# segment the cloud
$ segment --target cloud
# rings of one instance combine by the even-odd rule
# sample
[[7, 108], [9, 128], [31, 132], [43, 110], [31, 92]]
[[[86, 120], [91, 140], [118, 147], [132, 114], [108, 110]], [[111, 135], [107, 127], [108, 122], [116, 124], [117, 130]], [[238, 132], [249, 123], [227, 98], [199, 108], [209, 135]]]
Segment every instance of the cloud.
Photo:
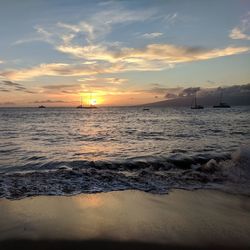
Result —
[[19, 91], [29, 93], [36, 93], [34, 92], [29, 90], [21, 84], [7, 80], [4, 80], [0, 81], [0, 91], [2, 92], [6, 92]]
[[15, 70], [9, 70], [0, 72], [0, 76], [4, 77], [11, 80], [20, 80], [31, 79], [43, 76], [73, 76], [96, 75], [103, 73], [115, 73], [129, 71], [157, 71], [173, 67], [175, 64], [195, 61], [206, 60], [225, 56], [229, 56], [249, 52], [250, 48], [248, 47], [228, 47], [220, 49], [208, 49], [196, 47], [180, 46], [169, 44], [151, 44], [141, 49], [135, 48], [128, 48], [124, 47], [116, 50], [109, 50], [108, 47], [98, 45], [94, 45], [79, 47], [66, 46], [66, 45], [58, 47], [57, 49], [62, 52], [70, 54], [89, 62], [94, 61], [94, 63], [83, 63], [73, 64], [59, 63], [43, 64], [30, 68]]
[[250, 98], [250, 83], [242, 85], [239, 85], [225, 86], [218, 87], [215, 91], [220, 92], [222, 89], [223, 93], [224, 93], [229, 95], [235, 93], [248, 93]]
[[126, 25], [133, 22], [138, 22], [147, 20], [151, 18], [157, 12], [153, 9], [150, 9], [141, 11], [137, 11], [125, 9], [122, 5], [117, 2], [112, 4], [112, 6], [104, 6], [101, 11], [98, 11], [93, 13], [90, 11], [86, 16], [84, 20], [82, 20], [76, 24], [68, 23], [62, 21], [58, 22], [54, 25], [44, 27], [40, 25], [34, 27], [36, 34], [26, 38], [19, 40], [13, 43], [16, 45], [30, 42], [41, 41], [46, 42], [55, 45], [66, 44], [70, 42], [74, 39], [78, 40], [81, 36], [81, 44], [83, 41], [89, 44], [98, 39], [102, 39], [108, 34], [112, 31], [113, 27], [117, 25]]
[[232, 29], [229, 35], [230, 38], [233, 39], [246, 40], [250, 40], [250, 34], [247, 34], [248, 32], [250, 33], [250, 12], [248, 12], [246, 16], [242, 19], [240, 25]]
[[67, 84], [47, 85], [41, 87], [41, 92], [50, 94], [53, 93], [60, 94], [58, 93], [71, 94], [75, 94], [81, 92], [88, 92], [92, 91], [97, 92], [102, 91], [116, 91], [123, 84], [127, 82], [127, 79], [108, 77], [110, 78], [102, 78], [92, 77], [88, 76], [88, 77], [78, 79], [79, 83], [80, 84]]
[[22, 87], [22, 85], [18, 83], [17, 83], [11, 81], [3, 80], [2, 83], [2, 85], [9, 86], [14, 87], [12, 86], [17, 87]]
[[198, 92], [200, 89], [200, 87], [192, 87], [184, 89], [183, 88], [182, 92], [179, 93], [179, 95], [180, 97], [191, 96]]
[[51, 32], [49, 32], [42, 27], [40, 26], [35, 26], [34, 28], [36, 32], [36, 35], [33, 35], [27, 38], [20, 39], [14, 42], [12, 45], [19, 45], [21, 44], [35, 42], [40, 41], [50, 43], [50, 44], [53, 43], [54, 39], [53, 40], [54, 34]]
[[4, 63], [4, 61], [0, 60], [0, 64]]
[[11, 92], [11, 90], [0, 87], [0, 92]]
[[233, 28], [230, 34], [230, 38], [235, 39], [250, 40], [250, 35], [248, 35], [244, 33], [243, 32], [239, 27], [235, 27], [234, 30]]
[[175, 13], [166, 15], [165, 17], [164, 15], [164, 21], [165, 21], [170, 24], [173, 24], [175, 21], [176, 23], [176, 21], [178, 17], [179, 16], [177, 12]]
[[248, 52], [250, 49], [249, 47], [228, 47], [220, 49], [207, 49], [198, 47], [178, 46], [171, 44], [150, 44], [145, 47], [140, 49], [134, 48], [127, 48], [125, 47], [115, 51], [114, 50], [110, 50], [106, 47], [101, 45], [79, 46], [61, 46], [57, 47], [58, 50], [86, 60], [105, 61], [112, 63], [119, 62], [136, 63], [157, 62], [163, 62], [166, 64], [173, 64], [194, 61], [211, 59], [224, 56], [228, 56], [241, 53]]
[[135, 92], [142, 93], [165, 96], [165, 99], [167, 95], [172, 98], [174, 96], [178, 96], [178, 93], [182, 91], [184, 89], [180, 87], [168, 88], [170, 87], [164, 87], [163, 85], [156, 83], [154, 83], [149, 86], [153, 86], [151, 88], [147, 89], [136, 90]]
[[173, 67], [175, 64], [195, 61], [206, 60], [220, 57], [233, 55], [248, 52], [250, 49], [249, 47], [228, 47], [220, 49], [209, 49], [197, 47], [179, 46], [171, 44], [150, 44], [143, 48], [128, 48], [126, 47], [114, 49], [109, 49], [107, 46], [100, 45], [78, 46], [68, 46], [62, 45], [56, 48], [58, 51], [69, 54], [82, 59], [90, 61], [92, 60], [97, 61], [105, 61], [116, 65], [120, 71], [133, 71], [156, 70], [160, 70]]
[[[165, 92], [169, 90], [169, 88], [161, 87], [154, 87], [152, 88], [151, 88], [147, 90], [142, 90], [143, 93], [144, 92], [154, 94], [162, 94], [167, 93]], [[139, 91], [140, 93], [141, 91], [141, 90]]]
[[0, 106], [13, 105], [17, 104], [16, 103], [12, 102], [0, 102]]
[[[75, 24], [62, 22], [62, 21], [48, 27], [36, 26], [35, 29], [38, 36], [30, 39], [43, 40], [53, 45], [56, 50], [77, 59], [73, 64], [59, 62], [37, 65], [33, 67], [20, 69], [11, 69], [0, 72], [0, 76], [10, 80], [24, 80], [47, 76], [95, 76], [105, 73], [117, 73], [129, 71], [158, 71], [173, 68], [176, 64], [197, 61], [213, 59], [219, 57], [235, 55], [249, 52], [250, 47], [245, 46], [237, 47], [230, 46], [223, 48], [214, 48], [210, 49], [198, 47], [186, 46], [180, 46], [165, 43], [161, 44], [149, 44], [141, 48], [126, 47], [117, 42], [103, 42], [106, 35], [109, 34], [116, 25], [126, 25], [130, 23], [146, 21], [151, 18], [156, 18], [156, 14], [159, 14], [156, 9], [151, 9], [140, 11], [127, 10], [116, 1], [111, 9], [111, 4], [104, 5], [103, 10], [86, 16], [85, 19]], [[165, 15], [164, 20], [169, 23], [173, 23], [179, 15], [176, 13]], [[156, 32], [152, 33], [146, 33], [142, 36], [149, 39], [159, 37], [163, 33]]]
[[88, 39], [92, 40], [97, 38], [99, 39], [103, 37], [111, 32], [113, 27], [114, 26], [118, 24], [125, 25], [129, 23], [144, 21], [149, 19], [153, 17], [153, 15], [157, 12], [153, 9], [151, 9], [140, 11], [129, 10], [124, 8], [120, 5], [116, 3], [116, 6], [112, 8], [107, 8], [102, 11], [99, 12], [94, 15], [88, 20], [80, 23], [78, 26], [81, 30], [87, 33], [88, 37]]
[[215, 85], [216, 83], [217, 82], [210, 80], [205, 81], [210, 85]]
[[157, 86], [147, 89], [136, 91], [138, 92], [155, 95], [156, 93], [159, 97], [160, 96], [165, 99], [169, 99], [182, 98], [192, 96], [197, 92], [199, 92], [199, 96], [207, 94], [211, 92], [217, 91], [217, 88], [211, 88], [191, 87], [186, 88], [182, 87], [175, 87], [171, 88], [162, 86], [164, 85], [157, 84]]
[[153, 33], [146, 33], [141, 36], [144, 38], [151, 39], [159, 37], [163, 35], [164, 34], [159, 32], [155, 32]]
[[32, 102], [33, 103], [38, 104], [49, 103], [53, 104], [58, 103], [68, 103], [68, 102], [61, 100], [53, 100], [47, 99], [49, 100], [40, 100]]
[[171, 93], [169, 93], [167, 92], [164, 97], [164, 98], [169, 99], [177, 98], [178, 96], [178, 95]]
[[81, 92], [88, 92], [95, 91], [93, 92], [106, 91], [116, 91], [123, 84], [127, 82], [127, 79], [117, 78], [111, 78], [113, 77], [107, 78], [86, 77], [78, 79], [79, 83], [80, 84], [75, 84], [55, 85], [50, 85], [44, 86], [42, 87], [42, 91], [48, 93], [56, 93], [75, 94]]
[[57, 94], [55, 95], [64, 94], [75, 94], [80, 92], [81, 90], [81, 85], [79, 84], [57, 84], [55, 85], [46, 85], [41, 87], [40, 92], [44, 94]]
[[82, 78], [77, 80], [81, 82], [82, 82], [82, 87], [92, 88], [99, 89], [105, 89], [116, 88], [120, 86], [128, 81], [127, 79], [115, 78], [97, 78], [93, 77], [91, 78]]
[[58, 85], [48, 85], [41, 87], [44, 89], [59, 90], [71, 88], [74, 88], [79, 87], [79, 84], [60, 84]]
[[[156, 7], [152, 8], [144, 8], [141, 10], [138, 9], [134, 10], [126, 8], [120, 1], [112, 1], [112, 4], [105, 2], [93, 10], [92, 8], [86, 9], [84, 18], [76, 23], [68, 23], [63, 20], [59, 21], [55, 24], [45, 25], [47, 26], [38, 25], [34, 27], [36, 34], [26, 38], [18, 40], [13, 44], [19, 44], [37, 41], [42, 41], [59, 46], [60, 42], [67, 43], [74, 39], [78, 40], [81, 36], [81, 43], [86, 42], [89, 44], [97, 40], [104, 40], [103, 38], [111, 32], [116, 26], [120, 25], [121, 27], [136, 22], [143, 22], [157, 19], [163, 21], [165, 25], [174, 23], [178, 17], [178, 13], [163, 13], [161, 8]], [[162, 33], [147, 33], [145, 37], [151, 38], [159, 36]]]
[[93, 75], [107, 72], [105, 65], [89, 64], [74, 64], [56, 63], [53, 63], [49, 64], [41, 64], [37, 66], [29, 68], [18, 70], [11, 70], [0, 72], [0, 76], [13, 80], [21, 80], [32, 79], [37, 77], [46, 76], [74, 76]]
[[143, 60], [150, 61], [159, 61], [163, 62], [167, 64], [173, 64], [193, 61], [206, 60], [224, 56], [227, 56], [241, 53], [249, 51], [249, 47], [228, 47], [221, 49], [206, 49], [198, 47], [178, 46], [170, 44], [151, 44], [146, 46], [146, 47], [142, 49], [138, 49], [126, 48], [122, 49], [120, 53], [115, 54], [115, 58], [119, 58], [126, 61], [130, 62]]

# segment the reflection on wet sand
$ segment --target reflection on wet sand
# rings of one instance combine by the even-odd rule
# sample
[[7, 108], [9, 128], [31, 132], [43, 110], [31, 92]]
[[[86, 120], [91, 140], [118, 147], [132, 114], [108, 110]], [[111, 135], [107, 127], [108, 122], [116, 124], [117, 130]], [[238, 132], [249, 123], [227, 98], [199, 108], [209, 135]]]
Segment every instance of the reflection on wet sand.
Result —
[[133, 191], [115, 192], [95, 194], [87, 194], [68, 197], [52, 197], [44, 196], [12, 201], [3, 199], [0, 200], [0, 240], [17, 239], [48, 240], [98, 240], [103, 239], [117, 241], [126, 241], [159, 243], [175, 246], [231, 246], [235, 247], [244, 246], [250, 246], [250, 201], [248, 197], [230, 195], [224, 193], [206, 190], [194, 191], [175, 190], [168, 195], [156, 195]]

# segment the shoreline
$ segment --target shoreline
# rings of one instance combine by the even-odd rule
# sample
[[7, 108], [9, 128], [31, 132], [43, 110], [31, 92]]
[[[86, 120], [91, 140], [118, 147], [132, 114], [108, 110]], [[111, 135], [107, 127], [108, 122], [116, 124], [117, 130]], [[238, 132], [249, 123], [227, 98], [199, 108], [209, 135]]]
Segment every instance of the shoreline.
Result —
[[201, 190], [189, 191], [177, 189], [172, 191], [168, 194], [153, 194], [137, 191], [117, 191], [105, 193], [89, 194], [81, 194], [73, 196], [44, 196], [30, 197], [19, 200], [8, 200], [4, 198], [0, 198], [0, 245], [6, 249], [11, 249], [21, 245], [25, 246], [24, 249], [31, 249], [35, 248], [48, 249], [51, 244], [57, 249], [70, 249], [70, 246], [83, 246], [95, 249], [106, 246], [104, 249], [126, 249], [151, 249], [182, 248], [194, 247], [204, 249], [218, 247], [224, 249], [236, 249], [250, 247], [250, 198], [246, 196], [230, 194], [221, 191], [209, 190]]

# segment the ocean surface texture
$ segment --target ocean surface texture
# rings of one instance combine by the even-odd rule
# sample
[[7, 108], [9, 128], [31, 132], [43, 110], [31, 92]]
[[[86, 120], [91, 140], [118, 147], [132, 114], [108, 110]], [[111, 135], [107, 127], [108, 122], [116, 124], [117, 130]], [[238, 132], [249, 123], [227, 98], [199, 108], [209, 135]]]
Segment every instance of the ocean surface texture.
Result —
[[235, 107], [228, 109], [219, 109], [207, 108], [203, 110], [192, 110], [188, 108], [153, 108], [147, 110], [132, 108], [101, 108], [89, 110], [68, 108], [48, 108], [44, 109], [30, 108], [0, 108], [0, 197], [15, 198], [44, 194], [64, 194], [88, 193], [117, 190], [136, 189], [156, 193], [166, 193], [172, 188], [183, 188], [187, 189], [204, 188], [215, 188], [250, 195], [250, 151], [248, 146], [250, 141], [250, 107]]

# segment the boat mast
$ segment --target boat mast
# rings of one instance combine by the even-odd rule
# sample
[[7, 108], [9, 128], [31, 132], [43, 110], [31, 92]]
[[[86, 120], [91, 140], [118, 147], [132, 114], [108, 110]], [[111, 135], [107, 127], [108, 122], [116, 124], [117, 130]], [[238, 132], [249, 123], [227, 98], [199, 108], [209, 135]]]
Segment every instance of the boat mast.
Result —
[[197, 106], [196, 93], [198, 92], [195, 92], [194, 104], [195, 108]]

